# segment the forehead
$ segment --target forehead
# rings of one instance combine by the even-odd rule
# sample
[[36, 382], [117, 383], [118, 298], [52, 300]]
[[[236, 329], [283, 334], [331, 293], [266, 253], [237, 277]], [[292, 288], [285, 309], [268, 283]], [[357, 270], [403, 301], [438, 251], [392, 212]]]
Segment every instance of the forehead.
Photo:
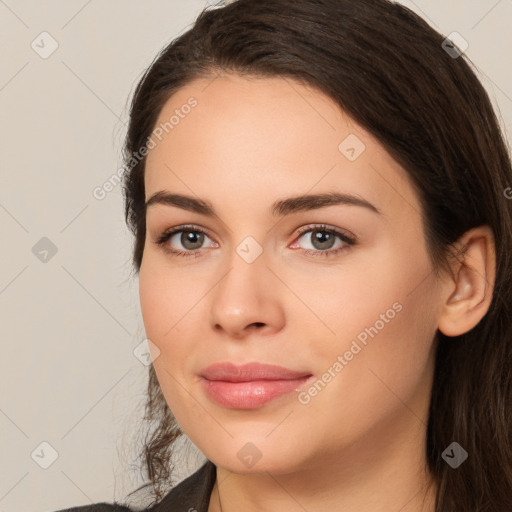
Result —
[[159, 190], [164, 190], [198, 196], [218, 205], [235, 199], [246, 208], [260, 206], [262, 201], [270, 203], [280, 197], [310, 193], [333, 191], [349, 192], [363, 196], [386, 213], [405, 207], [420, 211], [419, 203], [405, 171], [395, 162], [375, 138], [350, 118], [328, 97], [317, 90], [287, 78], [262, 78], [221, 75], [193, 81], [176, 92], [165, 104], [156, 123], [152, 136], [154, 146], [148, 153], [146, 164], [146, 199]]

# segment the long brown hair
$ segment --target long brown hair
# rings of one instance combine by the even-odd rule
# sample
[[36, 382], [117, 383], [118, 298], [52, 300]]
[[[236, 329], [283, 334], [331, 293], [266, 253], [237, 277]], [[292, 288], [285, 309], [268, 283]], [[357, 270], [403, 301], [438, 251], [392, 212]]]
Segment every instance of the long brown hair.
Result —
[[[225, 72], [264, 77], [288, 77], [324, 92], [363, 127], [373, 134], [408, 174], [422, 203], [422, 217], [429, 254], [436, 271], [445, 268], [454, 242], [471, 227], [490, 225], [496, 242], [496, 277], [491, 309], [474, 329], [451, 339], [439, 332], [435, 371], [425, 448], [429, 467], [438, 485], [436, 512], [503, 512], [512, 510], [512, 221], [512, 169], [507, 147], [489, 98], [476, 76], [467, 56], [448, 51], [444, 37], [406, 7], [384, 0], [238, 0], [223, 7], [205, 9], [190, 29], [164, 48], [143, 75], [134, 92], [124, 151], [126, 166], [124, 184], [126, 220], [135, 237], [133, 260], [136, 273], [140, 270], [145, 238], [144, 158], [134, 158], [147, 143], [163, 105], [172, 94], [192, 80]], [[145, 420], [148, 430], [142, 451], [142, 461], [155, 501], [160, 500], [169, 485], [173, 470], [170, 461], [176, 439], [182, 434], [165, 401], [154, 370], [150, 366]], [[440, 455], [455, 440], [470, 454], [464, 463], [453, 470]]]

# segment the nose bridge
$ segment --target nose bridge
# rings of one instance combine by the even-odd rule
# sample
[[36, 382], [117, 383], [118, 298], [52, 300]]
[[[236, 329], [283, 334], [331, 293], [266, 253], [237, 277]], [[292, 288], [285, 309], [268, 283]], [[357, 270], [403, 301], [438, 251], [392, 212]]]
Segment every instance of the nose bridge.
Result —
[[282, 325], [284, 314], [282, 306], [279, 302], [278, 290], [274, 283], [270, 282], [273, 278], [272, 272], [268, 269], [269, 259], [262, 246], [254, 237], [246, 237], [233, 249], [226, 261], [226, 270], [212, 293], [211, 312], [212, 328], [221, 329], [233, 335], [240, 335], [251, 326], [256, 325], [260, 327], [266, 326], [266, 330], [280, 329]]

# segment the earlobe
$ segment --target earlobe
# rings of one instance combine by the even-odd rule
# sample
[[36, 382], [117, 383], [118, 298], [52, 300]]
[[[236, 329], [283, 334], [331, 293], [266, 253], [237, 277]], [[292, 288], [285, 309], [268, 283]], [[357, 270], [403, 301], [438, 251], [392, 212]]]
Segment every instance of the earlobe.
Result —
[[467, 332], [477, 325], [487, 312], [491, 303], [495, 278], [495, 246], [494, 239], [491, 229], [487, 226], [479, 226], [468, 231], [457, 241], [457, 246], [463, 249], [451, 265], [452, 273], [443, 280], [444, 297], [438, 324], [439, 331], [448, 336], [457, 336]]

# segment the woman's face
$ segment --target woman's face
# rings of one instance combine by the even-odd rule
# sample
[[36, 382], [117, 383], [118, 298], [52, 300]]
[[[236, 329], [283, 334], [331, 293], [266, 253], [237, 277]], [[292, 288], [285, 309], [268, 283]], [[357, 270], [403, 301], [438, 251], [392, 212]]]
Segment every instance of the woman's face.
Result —
[[[339, 462], [342, 455], [348, 462], [377, 461], [395, 453], [409, 454], [423, 451], [433, 370], [434, 340], [440, 308], [440, 290], [427, 255], [418, 199], [405, 173], [373, 137], [354, 122], [323, 94], [286, 78], [251, 78], [223, 75], [216, 78], [196, 80], [173, 95], [162, 110], [152, 136], [145, 174], [147, 209], [147, 234], [140, 274], [140, 301], [147, 336], [153, 345], [154, 366], [164, 395], [181, 428], [205, 456], [220, 466], [239, 473], [267, 471], [282, 473]], [[279, 365], [298, 374], [238, 373], [244, 382], [233, 383], [223, 373], [204, 378], [206, 367], [216, 363]], [[183, 230], [166, 237], [172, 227]]]

